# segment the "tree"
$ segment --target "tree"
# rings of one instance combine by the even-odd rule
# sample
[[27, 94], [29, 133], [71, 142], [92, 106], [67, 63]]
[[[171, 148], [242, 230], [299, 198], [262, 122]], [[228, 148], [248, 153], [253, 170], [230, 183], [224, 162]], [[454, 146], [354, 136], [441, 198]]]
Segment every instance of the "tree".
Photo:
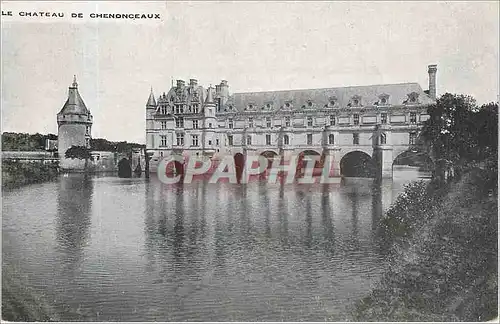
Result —
[[88, 160], [93, 160], [90, 149], [84, 146], [71, 146], [70, 148], [66, 150], [65, 155], [66, 158], [77, 159], [83, 159], [85, 160], [85, 164], [84, 169], [87, 170], [88, 168]]
[[465, 168], [470, 164], [474, 164], [496, 156], [497, 152], [498, 116], [498, 104], [489, 104], [478, 107], [475, 100], [470, 96], [446, 93], [438, 99], [435, 105], [429, 107], [428, 111], [430, 118], [425, 122], [421, 135], [424, 145], [435, 160], [445, 160], [460, 168]]

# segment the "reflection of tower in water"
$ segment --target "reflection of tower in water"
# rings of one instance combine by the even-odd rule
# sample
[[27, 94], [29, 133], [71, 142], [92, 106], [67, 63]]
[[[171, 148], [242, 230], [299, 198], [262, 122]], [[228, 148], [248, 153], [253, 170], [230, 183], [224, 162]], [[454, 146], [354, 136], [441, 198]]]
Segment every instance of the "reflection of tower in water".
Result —
[[72, 270], [76, 269], [83, 258], [84, 250], [89, 238], [89, 228], [91, 224], [91, 212], [93, 192], [93, 185], [92, 180], [85, 175], [79, 174], [74, 174], [67, 177], [61, 177], [59, 181], [57, 227], [56, 236], [59, 250], [64, 254], [64, 264], [67, 264]]

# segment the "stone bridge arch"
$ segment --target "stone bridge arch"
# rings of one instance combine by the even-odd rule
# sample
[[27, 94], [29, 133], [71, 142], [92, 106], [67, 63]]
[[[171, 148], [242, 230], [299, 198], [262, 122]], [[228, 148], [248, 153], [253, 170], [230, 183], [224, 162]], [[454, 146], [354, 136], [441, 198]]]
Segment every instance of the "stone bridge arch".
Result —
[[372, 178], [376, 177], [376, 164], [371, 155], [364, 150], [354, 150], [344, 154], [341, 158], [339, 163], [341, 176], [348, 177], [357, 177]]

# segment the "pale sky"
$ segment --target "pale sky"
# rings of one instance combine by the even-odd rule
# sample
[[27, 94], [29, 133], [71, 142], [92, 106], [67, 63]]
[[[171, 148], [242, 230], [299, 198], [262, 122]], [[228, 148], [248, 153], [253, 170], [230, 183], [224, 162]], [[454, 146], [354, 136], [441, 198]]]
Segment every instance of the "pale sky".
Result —
[[[156, 95], [169, 91], [171, 80], [196, 78], [203, 87], [228, 79], [230, 92], [315, 88], [407, 82], [418, 82], [424, 90], [428, 88], [427, 64], [438, 64], [437, 87], [438, 95], [447, 92], [472, 95], [481, 104], [498, 100], [499, 52], [499, 2], [475, 2], [424, 2], [271, 2], [205, 3], [199, 2], [101, 3], [40, 3], [2, 2], [2, 11], [12, 10], [15, 17], [2, 17], [2, 131], [57, 133], [56, 115], [64, 104], [73, 75], [77, 75], [80, 93], [94, 117], [93, 137], [145, 143], [145, 105], [152, 86]], [[162, 19], [145, 21], [91, 19], [87, 17], [90, 12], [111, 13], [135, 12], [161, 14]], [[19, 11], [36, 11], [65, 12], [65, 19], [47, 18], [22, 19], [16, 16]], [[85, 12], [85, 18], [73, 21], [66, 17], [73, 11]]]

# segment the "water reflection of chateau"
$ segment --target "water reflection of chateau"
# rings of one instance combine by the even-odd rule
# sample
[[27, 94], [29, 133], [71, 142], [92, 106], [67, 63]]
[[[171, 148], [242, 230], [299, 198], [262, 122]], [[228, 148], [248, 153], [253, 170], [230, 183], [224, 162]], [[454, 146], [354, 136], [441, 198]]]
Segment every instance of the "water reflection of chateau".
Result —
[[429, 76], [429, 90], [424, 92], [418, 83], [391, 84], [320, 89], [239, 93], [230, 94], [228, 82], [224, 80], [214, 88], [203, 89], [194, 78], [187, 84], [181, 80], [167, 92], [155, 98], [152, 91], [146, 105], [146, 140], [148, 153], [153, 154], [152, 172], [161, 158], [172, 154], [216, 156], [220, 155], [253, 154], [295, 156], [301, 153], [308, 155], [331, 155], [339, 166], [335, 169], [340, 170], [344, 159], [373, 159], [383, 177], [392, 177], [392, 164], [398, 155], [414, 145], [422, 122], [428, 119], [427, 108], [436, 101], [436, 65], [430, 65], [428, 70]]

